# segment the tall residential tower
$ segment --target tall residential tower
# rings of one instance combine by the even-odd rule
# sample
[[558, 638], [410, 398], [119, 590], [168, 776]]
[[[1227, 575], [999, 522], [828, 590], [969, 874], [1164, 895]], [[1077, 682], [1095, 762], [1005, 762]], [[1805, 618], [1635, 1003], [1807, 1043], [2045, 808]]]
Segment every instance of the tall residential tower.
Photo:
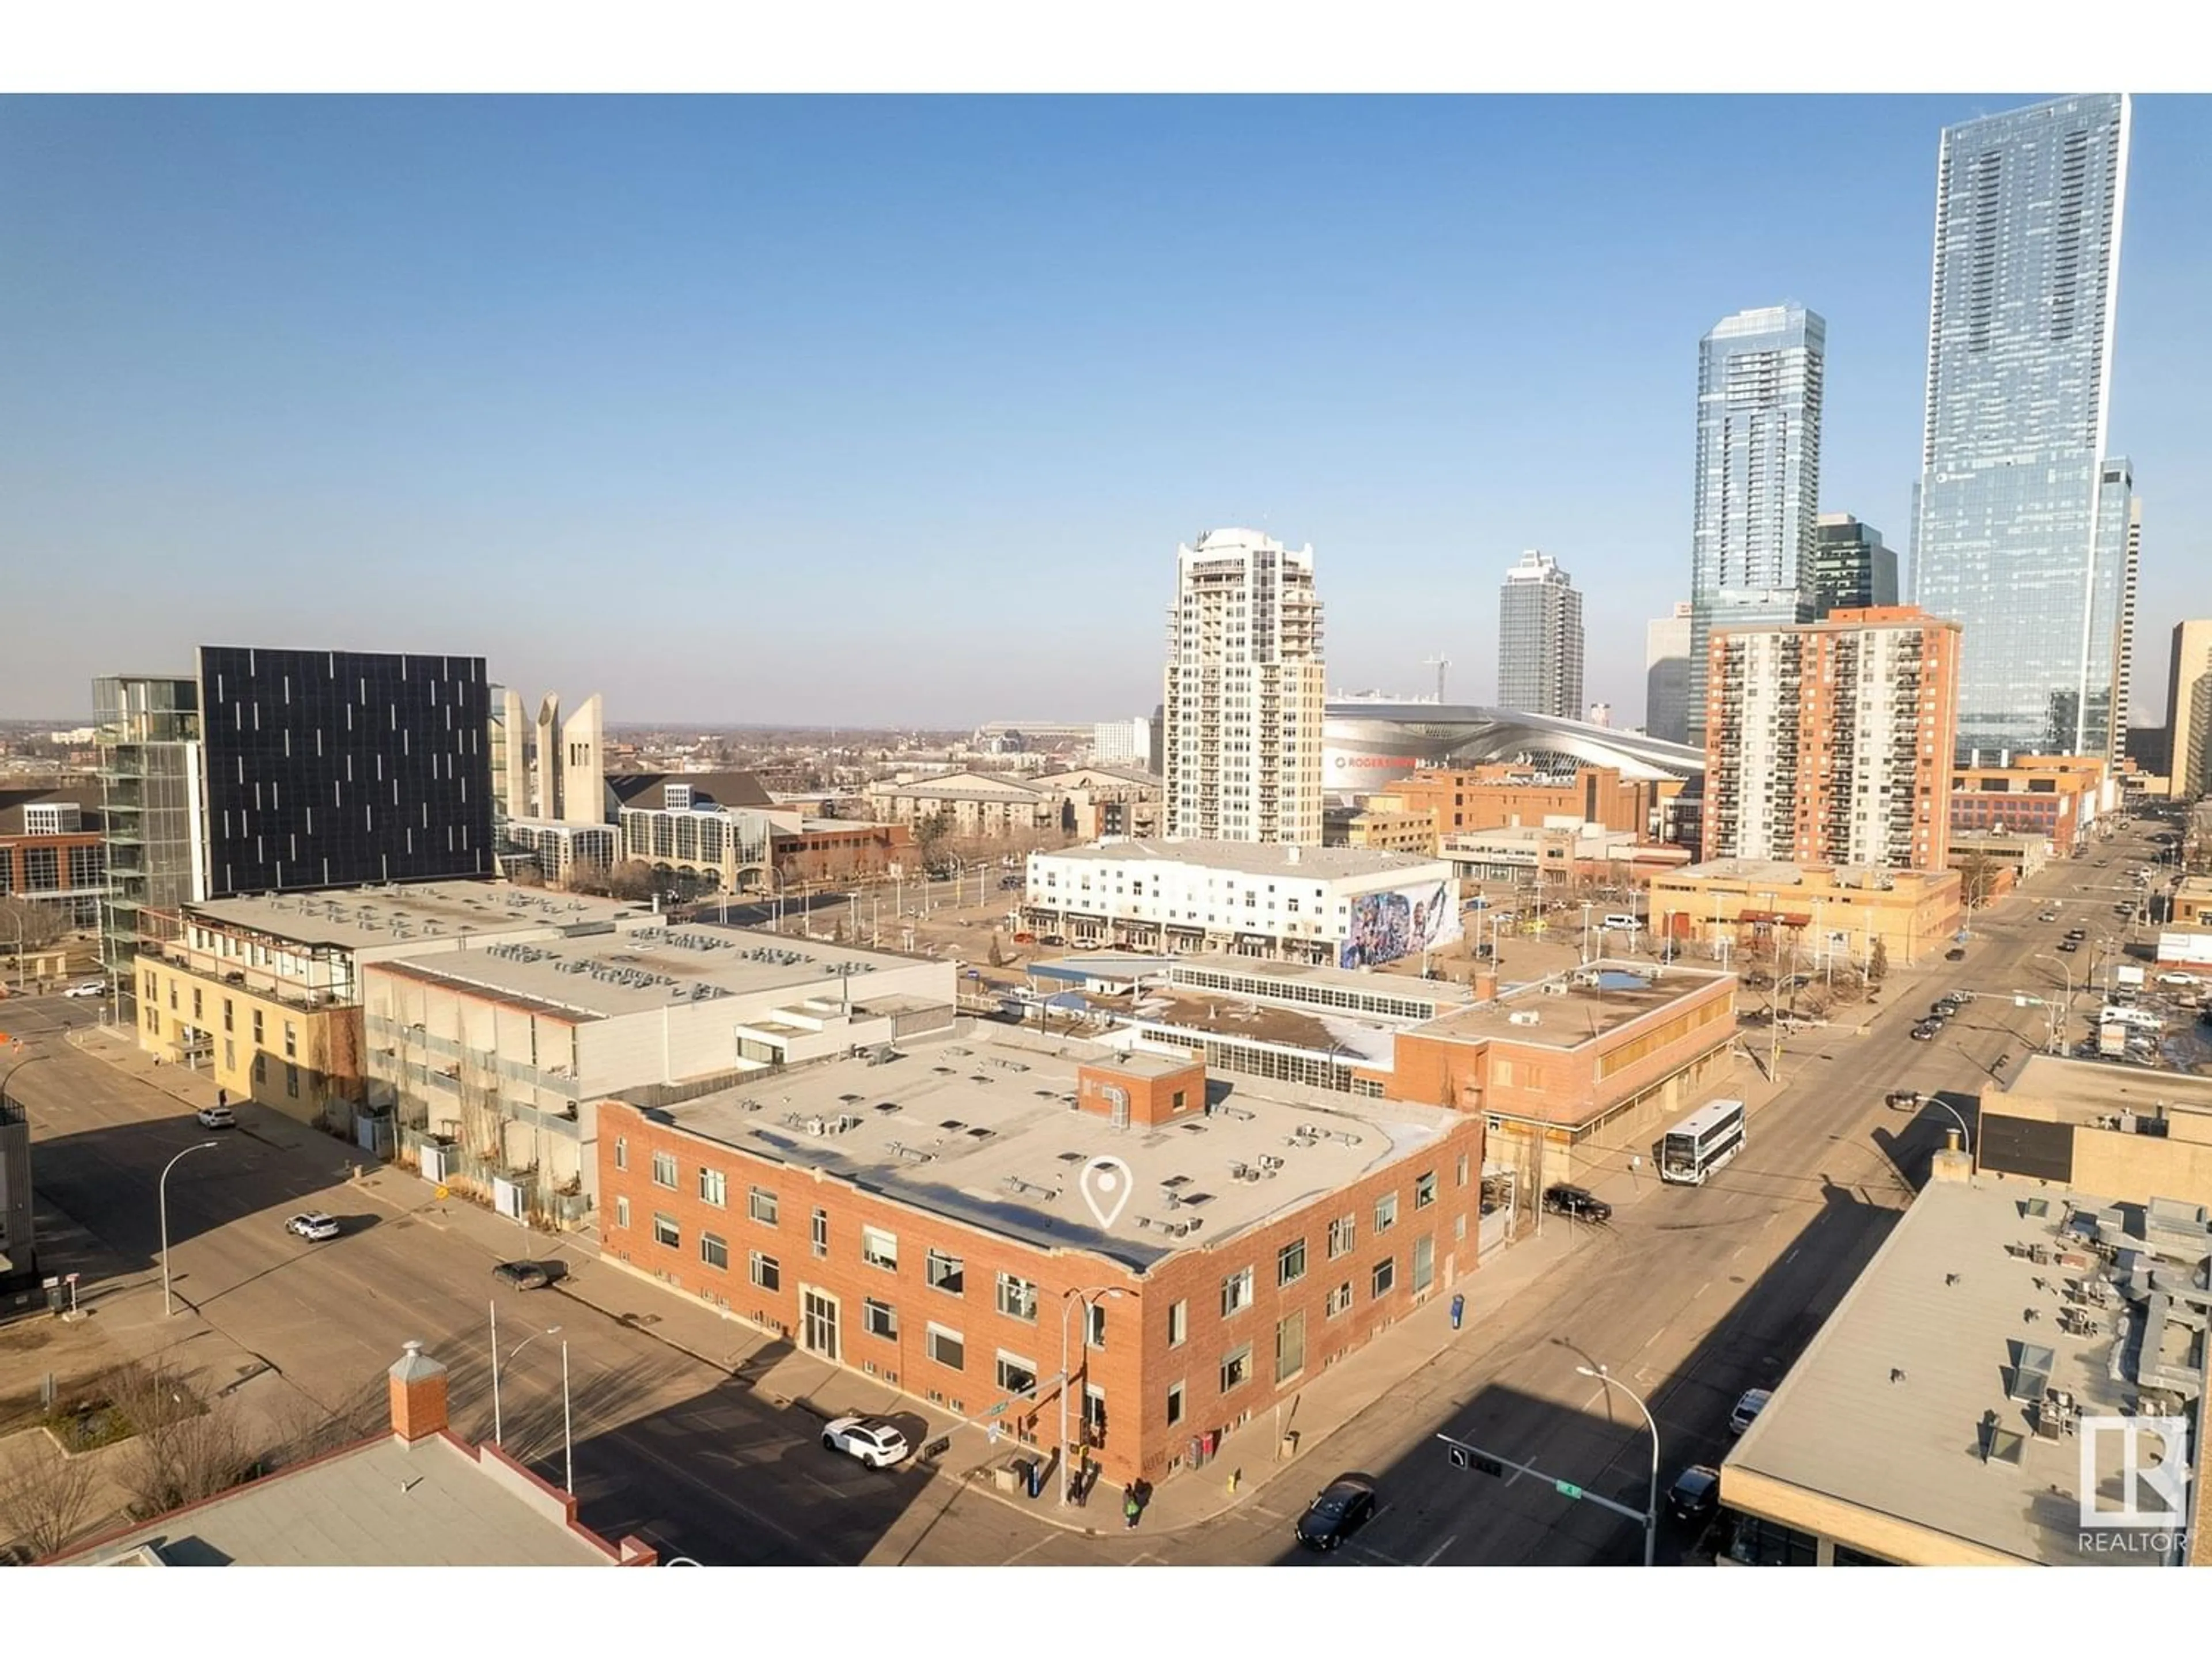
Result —
[[1909, 607], [1840, 610], [1821, 623], [1780, 629], [1717, 631], [1709, 644], [1709, 729], [1703, 834], [1705, 859], [1771, 860], [1939, 871], [1947, 867], [1953, 763], [1943, 732], [1955, 713], [1960, 629]]
[[1312, 548], [1292, 551], [1254, 530], [1226, 529], [1206, 532], [1178, 550], [1178, 592], [1170, 616], [1163, 721], [1168, 838], [1319, 844], [1322, 837], [1322, 750], [1325, 695], [1321, 605], [1316, 594]]
[[2117, 686], [2132, 476], [2127, 462], [2106, 455], [2108, 404], [2130, 125], [2126, 94], [2075, 96], [1964, 123], [1942, 131], [1939, 158], [1923, 459], [1912, 538], [1913, 595], [1925, 609], [1965, 625], [1957, 747], [1959, 757], [1991, 761], [2007, 752], [2115, 755], [2125, 729]]
[[1703, 743], [1708, 638], [1715, 627], [1783, 627], [1811, 619], [1810, 561], [1815, 538], [1825, 357], [1825, 321], [1801, 305], [1787, 304], [1741, 312], [1721, 320], [1700, 342], [1693, 538], [1689, 742]]
[[1501, 591], [1497, 702], [1503, 708], [1571, 719], [1582, 719], [1584, 656], [1583, 597], [1551, 555], [1529, 550], [1508, 573]]

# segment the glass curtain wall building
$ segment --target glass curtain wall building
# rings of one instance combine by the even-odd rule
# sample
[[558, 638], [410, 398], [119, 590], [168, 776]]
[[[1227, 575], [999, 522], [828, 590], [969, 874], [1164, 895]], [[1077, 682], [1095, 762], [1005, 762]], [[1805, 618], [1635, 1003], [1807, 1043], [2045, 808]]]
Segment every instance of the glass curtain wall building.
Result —
[[1722, 320], [1700, 342], [1687, 737], [1692, 745], [1705, 742], [1708, 641], [1715, 628], [1789, 626], [1812, 619], [1809, 563], [1814, 540], [1819, 489], [1820, 423], [1825, 362], [1825, 321], [1802, 306], [1789, 304], [1741, 312]]
[[2114, 756], [2125, 726], [2117, 692], [2132, 477], [2128, 464], [2105, 453], [2130, 124], [2129, 97], [2113, 93], [2063, 99], [1946, 128], [1940, 144], [1922, 476], [1916, 491], [1911, 580], [1917, 603], [1966, 628], [1956, 750], [1967, 762], [2019, 752]]
[[1510, 570], [1501, 590], [1497, 702], [1503, 708], [1575, 720], [1583, 718], [1584, 650], [1583, 597], [1551, 556], [1531, 550]]
[[195, 678], [178, 676], [112, 676], [94, 679], [96, 764], [102, 790], [103, 831], [109, 889], [101, 908], [101, 964], [118, 1000], [118, 1018], [136, 1019], [134, 967], [142, 908], [172, 910], [185, 902], [205, 900], [206, 823], [204, 811], [199, 687]]

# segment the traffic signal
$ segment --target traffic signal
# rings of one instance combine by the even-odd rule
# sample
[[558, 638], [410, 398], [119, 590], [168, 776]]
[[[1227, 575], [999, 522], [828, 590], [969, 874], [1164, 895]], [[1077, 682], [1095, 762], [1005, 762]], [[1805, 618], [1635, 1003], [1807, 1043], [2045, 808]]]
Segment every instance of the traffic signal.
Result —
[[1496, 1478], [1504, 1478], [1505, 1467], [1500, 1459], [1465, 1447], [1455, 1445], [1449, 1448], [1449, 1461], [1454, 1467], [1471, 1470]]

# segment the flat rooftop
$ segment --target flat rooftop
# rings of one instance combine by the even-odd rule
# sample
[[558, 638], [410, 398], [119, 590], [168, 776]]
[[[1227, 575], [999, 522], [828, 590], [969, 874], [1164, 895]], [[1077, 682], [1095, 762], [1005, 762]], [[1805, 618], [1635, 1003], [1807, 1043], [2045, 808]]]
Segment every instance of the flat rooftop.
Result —
[[608, 1018], [652, 1012], [717, 998], [787, 993], [849, 996], [855, 1004], [869, 1000], [874, 977], [891, 969], [937, 967], [923, 959], [750, 930], [696, 926], [513, 943], [368, 964], [369, 971], [393, 974], [451, 990], [511, 1000], [585, 1018]]
[[1239, 1041], [1280, 1046], [1370, 1067], [1390, 1068], [1395, 1058], [1395, 1036], [1411, 1022], [1358, 1018], [1325, 1011], [1312, 1011], [1178, 987], [1149, 987], [1132, 1000], [1125, 1017], [1135, 1024], [1152, 1024]]
[[1807, 885], [1814, 887], [1878, 890], [1888, 887], [1958, 878], [1956, 872], [1879, 868], [1867, 866], [1837, 866], [1769, 860], [1725, 859], [1683, 866], [1657, 878], [1664, 880], [1707, 880], [1771, 884], [1778, 887]]
[[[1421, 1036], [1462, 1041], [1491, 1039], [1563, 1049], [1574, 1048], [1733, 976], [1712, 970], [1674, 964], [1657, 971], [1650, 963], [1629, 963], [1601, 959], [1583, 968], [1513, 987], [1496, 999], [1442, 1015], [1415, 1028]], [[1515, 1017], [1534, 1014], [1533, 1023]]]
[[1281, 845], [1222, 841], [1186, 840], [1172, 842], [1133, 839], [1109, 841], [1056, 852], [1033, 854], [1032, 858], [1094, 862], [1147, 860], [1262, 875], [1291, 875], [1322, 880], [1405, 872], [1432, 873], [1443, 860], [1428, 856], [1363, 848]]
[[[2013, 1183], [1934, 1182], [1920, 1194], [1729, 1455], [1727, 1463], [1861, 1510], [1903, 1520], [2023, 1560], [2055, 1564], [2155, 1564], [2148, 1553], [2082, 1551], [2079, 1542], [2081, 1438], [2039, 1439], [2016, 1390], [2041, 1400], [2044, 1384], [2019, 1376], [2023, 1368], [2045, 1373], [2048, 1387], [2070, 1393], [2085, 1415], [2119, 1415], [2136, 1389], [2119, 1379], [2130, 1324], [2125, 1297], [2106, 1288], [2104, 1308], [2087, 1307], [2089, 1334], [2070, 1334], [2059, 1324], [2069, 1289], [2100, 1279], [2096, 1257], [2062, 1265], [2057, 1256], [2081, 1247], [2066, 1224], [2070, 1210], [2101, 1210], [2106, 1200]], [[2118, 1492], [2122, 1452], [2118, 1435], [2097, 1437], [2100, 1489]], [[1985, 1460], [1990, 1426], [2019, 1439]]]
[[2170, 1105], [2192, 1113], [2212, 1113], [2212, 1078], [2172, 1071], [2152, 1071], [2038, 1054], [2027, 1057], [2002, 1088], [1985, 1087], [1982, 1097], [1985, 1109], [2003, 1114], [2008, 1105], [2047, 1108], [2062, 1121], [2084, 1121], [2124, 1111], [2154, 1119]]
[[1255, 993], [1298, 1000], [1299, 988], [1312, 988], [1324, 992], [1425, 1000], [1440, 1008], [1468, 1005], [1475, 1000], [1471, 986], [1448, 979], [1418, 979], [1409, 983], [1401, 976], [1382, 976], [1370, 970], [1248, 957], [1224, 952], [1208, 952], [1170, 959], [1176, 977], [1196, 972], [1231, 976], [1265, 988]]
[[341, 889], [217, 899], [186, 906], [187, 914], [215, 923], [250, 930], [303, 945], [349, 949], [373, 947], [427, 937], [481, 937], [578, 926], [638, 925], [652, 921], [651, 908], [634, 903], [491, 882], [452, 880], [398, 885]]
[[[1207, 1113], [1167, 1127], [1115, 1129], [1104, 1115], [1076, 1109], [1079, 1065], [1174, 1066], [1152, 1056], [1132, 1057], [1094, 1042], [1047, 1038], [993, 1025], [966, 1039], [902, 1042], [889, 1063], [844, 1060], [752, 1079], [744, 1085], [647, 1114], [701, 1137], [798, 1168], [823, 1170], [913, 1206], [1046, 1249], [1088, 1249], [1142, 1269], [1181, 1249], [1211, 1246], [1340, 1189], [1374, 1170], [1435, 1147], [1455, 1119], [1442, 1109], [1352, 1097], [1288, 1083], [1229, 1077], [1209, 1081]], [[1077, 1178], [1089, 1159], [1119, 1157], [1134, 1175], [1133, 1196], [1109, 1227], [1102, 1227], [1084, 1200]]]
[[614, 1565], [615, 1558], [516, 1490], [516, 1481], [490, 1469], [441, 1435], [408, 1445], [392, 1437], [235, 1489], [213, 1500], [160, 1518], [82, 1558], [86, 1565], [370, 1566]]

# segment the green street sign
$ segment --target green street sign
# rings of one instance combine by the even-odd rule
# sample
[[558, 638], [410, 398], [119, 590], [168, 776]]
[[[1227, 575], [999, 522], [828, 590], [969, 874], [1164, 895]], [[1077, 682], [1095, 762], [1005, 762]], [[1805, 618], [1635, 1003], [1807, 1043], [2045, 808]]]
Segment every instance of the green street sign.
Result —
[[1571, 1499], [1581, 1499], [1584, 1495], [1583, 1488], [1572, 1483], [1564, 1480], [1554, 1480], [1555, 1488], [1559, 1494]]
[[1010, 1401], [1002, 1401], [987, 1409], [984, 1414], [987, 1417], [996, 1417], [1005, 1413]]

